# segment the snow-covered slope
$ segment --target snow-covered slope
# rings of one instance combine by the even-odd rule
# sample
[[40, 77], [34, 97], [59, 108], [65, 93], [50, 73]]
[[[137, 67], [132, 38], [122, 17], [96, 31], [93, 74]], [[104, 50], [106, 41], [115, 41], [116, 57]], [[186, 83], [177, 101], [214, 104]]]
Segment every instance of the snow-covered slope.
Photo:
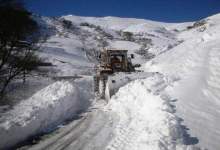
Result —
[[185, 31], [178, 35], [178, 38], [184, 39], [183, 43], [166, 53], [157, 57], [146, 64], [146, 70], [157, 71], [162, 73], [168, 77], [173, 82], [175, 82], [174, 86], [168, 90], [171, 95], [177, 99], [177, 113], [184, 119], [184, 123], [190, 128], [190, 133], [195, 136], [198, 137], [201, 144], [209, 149], [216, 150], [220, 148], [219, 140], [220, 136], [219, 120], [220, 114], [219, 109], [220, 111], [220, 78], [219, 74], [220, 60], [220, 40], [219, 42], [220, 34], [220, 14], [207, 18], [205, 24], [199, 27], [186, 31]]
[[[220, 136], [218, 123], [220, 122], [220, 85], [219, 81], [220, 45], [220, 14], [199, 21], [184, 23], [163, 23], [141, 19], [110, 17], [99, 18], [93, 17], [65, 16], [58, 18], [36, 17], [42, 27], [42, 32], [49, 37], [42, 45], [40, 56], [54, 65], [50, 70], [49, 77], [64, 77], [79, 76], [83, 79], [78, 79], [73, 82], [65, 81], [58, 81], [41, 90], [26, 100], [17, 105], [10, 111], [1, 116], [0, 135], [5, 137], [5, 141], [0, 141], [0, 147], [11, 146], [30, 136], [55, 127], [60, 123], [76, 115], [78, 108], [89, 108], [89, 112], [84, 115], [79, 121], [73, 122], [63, 128], [57, 136], [39, 143], [32, 149], [90, 149], [109, 149], [113, 150], [128, 149], [146, 149], [159, 150], [163, 149], [174, 150], [198, 149], [202, 147], [211, 150], [220, 150], [219, 140]], [[129, 83], [120, 89], [105, 106], [94, 98], [92, 77], [97, 60], [98, 52], [105, 47], [123, 49], [127, 49], [136, 56], [133, 62], [142, 64], [141, 70], [146, 72], [139, 79]], [[119, 78], [124, 81], [131, 81], [132, 78], [123, 77], [123, 73]], [[98, 109], [98, 113], [93, 109]], [[54, 111], [54, 115], [49, 114]], [[20, 134], [23, 130], [25, 134]]]
[[[147, 20], [142, 19], [128, 18], [110, 17], [112, 16], [100, 18], [94, 17], [83, 17], [71, 15], [66, 16], [62, 17], [68, 20], [72, 20], [71, 21], [79, 24], [85, 22], [86, 22], [97, 25], [101, 26], [105, 28], [109, 28], [115, 30], [123, 30], [131, 26], [135, 26], [136, 25], [145, 23], [148, 24], [161, 25], [161, 23], [159, 22]], [[164, 23], [164, 25], [167, 25], [167, 23]]]

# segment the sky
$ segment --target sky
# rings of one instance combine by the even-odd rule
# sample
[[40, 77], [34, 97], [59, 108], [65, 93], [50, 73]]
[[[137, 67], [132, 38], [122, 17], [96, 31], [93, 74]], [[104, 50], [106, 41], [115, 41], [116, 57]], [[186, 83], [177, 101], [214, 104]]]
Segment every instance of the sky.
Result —
[[111, 16], [123, 17], [148, 19], [157, 21], [170, 22], [182, 22], [193, 21], [198, 20], [217, 13], [220, 13], [220, 0], [25, 0], [27, 6], [29, 10], [35, 13], [46, 16], [60, 16], [67, 15], [71, 14], [81, 16], [92, 16], [96, 17]]

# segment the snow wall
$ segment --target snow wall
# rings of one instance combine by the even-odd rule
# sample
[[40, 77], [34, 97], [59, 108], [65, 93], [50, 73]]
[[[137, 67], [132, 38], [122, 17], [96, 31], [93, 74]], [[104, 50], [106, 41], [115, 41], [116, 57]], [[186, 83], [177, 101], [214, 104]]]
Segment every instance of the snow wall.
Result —
[[84, 78], [76, 80], [72, 83], [68, 81], [58, 81], [37, 92], [33, 96], [17, 105], [9, 112], [6, 115], [1, 121], [0, 126], [0, 133], [1, 137], [0, 144], [0, 149], [8, 148], [17, 144], [25, 140], [30, 137], [41, 133], [46, 132], [54, 128], [66, 120], [72, 118], [79, 112], [86, 109], [90, 104], [89, 100], [92, 96], [92, 92], [91, 78]]

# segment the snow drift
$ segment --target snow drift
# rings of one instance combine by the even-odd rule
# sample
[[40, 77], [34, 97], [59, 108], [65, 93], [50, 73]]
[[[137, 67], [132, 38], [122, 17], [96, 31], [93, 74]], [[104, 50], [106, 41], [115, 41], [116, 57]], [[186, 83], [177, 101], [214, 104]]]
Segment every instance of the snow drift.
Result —
[[211, 150], [216, 150], [220, 148], [219, 140], [220, 134], [219, 120], [220, 112], [219, 113], [220, 105], [220, 84], [219, 80], [220, 74], [219, 69], [220, 65], [220, 44], [219, 40], [220, 22], [220, 14], [205, 19], [197, 23], [201, 26], [196, 26], [179, 34], [177, 38], [184, 39], [183, 43], [175, 47], [169, 51], [157, 57], [145, 65], [146, 70], [156, 71], [164, 74], [174, 85], [174, 86], [167, 91], [172, 96], [177, 98], [177, 111], [178, 115], [184, 118], [184, 123], [190, 128], [189, 132], [193, 135], [199, 138], [199, 144]]
[[114, 96], [112, 98], [109, 103], [106, 107], [106, 111], [119, 118], [117, 124], [114, 134], [113, 139], [107, 147], [107, 149], [113, 150], [118, 149], [134, 150], [147, 149], [156, 150], [167, 149], [171, 150], [175, 149], [180, 150], [193, 149], [193, 146], [187, 146], [186, 139], [191, 137], [186, 137], [186, 131], [182, 127], [180, 123], [179, 118], [174, 114], [175, 110], [172, 106], [172, 98], [163, 91], [170, 86], [164, 79], [162, 75], [158, 74], [154, 74], [153, 76], [146, 79], [141, 79], [134, 81], [119, 89], [119, 92]]
[[47, 132], [52, 129], [66, 120], [74, 117], [78, 112], [83, 110], [87, 108], [89, 104], [89, 100], [91, 97], [91, 91], [90, 87], [91, 79], [87, 78], [88, 79], [79, 79], [73, 83], [66, 81], [58, 81], [41, 90], [28, 99], [15, 106], [15, 107], [2, 118], [0, 125], [0, 133], [1, 137], [5, 137], [0, 140], [0, 149], [12, 146], [19, 142], [23, 141], [29, 137], [43, 132]]

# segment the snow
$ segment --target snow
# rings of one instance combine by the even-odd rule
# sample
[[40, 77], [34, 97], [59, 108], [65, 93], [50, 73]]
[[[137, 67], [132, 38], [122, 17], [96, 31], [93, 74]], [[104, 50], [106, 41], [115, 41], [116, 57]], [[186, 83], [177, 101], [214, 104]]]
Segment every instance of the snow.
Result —
[[[97, 25], [101, 26], [105, 28], [109, 28], [115, 30], [122, 30], [128, 28], [130, 26], [146, 23], [150, 24], [161, 25], [161, 22], [152, 21], [150, 20], [138, 19], [132, 18], [128, 18], [112, 17], [113, 16], [105, 17], [99, 17], [101, 18], [95, 17], [83, 17], [72, 15], [68, 15], [63, 17], [64, 18], [71, 21], [76, 23], [78, 24], [86, 22]], [[164, 25], [168, 25], [170, 23], [163, 23]]]
[[147, 77], [151, 76], [155, 73], [143, 72], [133, 72], [132, 74], [128, 73], [127, 74], [125, 73], [118, 73], [113, 76], [108, 77], [108, 82], [107, 80], [106, 86], [108, 89], [105, 94], [106, 94], [106, 99], [109, 100], [111, 96], [112, 96], [117, 93], [119, 89], [127, 84], [132, 81], [139, 79], [143, 79]]
[[82, 44], [79, 39], [73, 36], [71, 39], [67, 38], [55, 37], [51, 37], [42, 47], [43, 53], [39, 54], [43, 57], [48, 59], [47, 60], [51, 62], [59, 68], [59, 75], [74, 75], [76, 71], [77, 72], [82, 72], [82, 68], [84, 68], [93, 67], [93, 66], [88, 60], [85, 53], [81, 50]]
[[158, 32], [160, 35], [160, 33], [164, 34], [168, 34], [169, 32], [161, 25], [162, 24], [158, 25], [147, 23], [143, 23], [145, 24], [140, 24], [131, 26], [123, 30], [125, 31], [135, 33], [144, 33], [155, 34], [156, 31], [158, 35]]
[[119, 121], [114, 132], [114, 138], [110, 143], [107, 148], [112, 150], [117, 149], [134, 149], [132, 150], [141, 149], [151, 149], [155, 150], [168, 149], [188, 149], [191, 147], [184, 145], [183, 129], [181, 127], [177, 117], [173, 112], [174, 111], [170, 104], [170, 100], [161, 96], [163, 95], [158, 95], [157, 92], [152, 90], [153, 87], [160, 86], [163, 84], [163, 88], [159, 89], [162, 91], [166, 88], [166, 83], [161, 75], [155, 75], [155, 76], [140, 80], [140, 79], [130, 83], [120, 89], [118, 93], [114, 96], [108, 104], [105, 109], [116, 116], [119, 117]]
[[[24, 140], [29, 137], [40, 133], [45, 132], [54, 128], [61, 123], [77, 114], [77, 112], [81, 111], [87, 108], [89, 104], [89, 100], [91, 96], [89, 85], [91, 78], [86, 78], [84, 79], [79, 79], [73, 83], [66, 81], [58, 81], [35, 93], [32, 97], [25, 101], [23, 101], [17, 105], [11, 110], [3, 117], [1, 118], [0, 129], [0, 134], [3, 138], [0, 142], [0, 148], [9, 147], [18, 143]], [[83, 91], [87, 89], [87, 92]]]
[[177, 97], [177, 109], [178, 115], [184, 118], [184, 122], [190, 129], [190, 133], [195, 136], [199, 138], [199, 144], [207, 148], [212, 150], [216, 150], [220, 148], [219, 141], [220, 134], [219, 133], [220, 127], [216, 124], [219, 124], [219, 119], [218, 119], [220, 115], [219, 110], [220, 106], [219, 99], [220, 99], [219, 92], [219, 63], [220, 53], [219, 49], [220, 45], [219, 39], [220, 37], [218, 32], [220, 28], [219, 24], [220, 22], [218, 19], [213, 19], [219, 15], [209, 18], [213, 18], [211, 22], [215, 22], [215, 25], [210, 25], [210, 21], [206, 24], [206, 30], [203, 32], [198, 32], [197, 28], [190, 31], [185, 31], [178, 36], [186, 41], [174, 48], [170, 51], [160, 56], [149, 62], [145, 65], [146, 70], [157, 71], [162, 73], [166, 75], [171, 81], [173, 80], [175, 86], [168, 90], [172, 97]]
[[126, 41], [114, 41], [110, 43], [109, 49], [114, 49], [127, 50], [132, 51], [139, 50], [140, 49], [140, 45], [134, 42]]
[[[80, 149], [84, 150], [99, 149], [119, 150], [124, 149], [142, 149], [159, 150], [163, 149], [172, 150], [193, 150], [203, 149], [216, 150], [220, 149], [219, 141], [220, 135], [219, 119], [220, 115], [220, 84], [219, 80], [220, 74], [220, 41], [220, 13], [204, 19], [206, 23], [189, 29], [188, 26], [193, 26], [194, 22], [180, 23], [164, 23], [141, 19], [112, 17], [83, 17], [70, 15], [55, 19], [43, 17], [42, 25], [49, 27], [50, 38], [42, 46], [42, 51], [38, 54], [54, 65], [56, 72], [51, 74], [56, 77], [79, 76], [83, 78], [68, 81], [62, 80], [56, 82], [37, 92], [29, 98], [23, 101], [1, 117], [0, 135], [5, 138], [0, 141], [0, 149], [11, 146], [23, 141], [27, 138], [55, 128], [66, 120], [75, 116], [80, 112], [84, 112], [79, 119], [73, 121], [59, 129], [60, 132], [50, 138], [44, 139], [29, 149]], [[93, 82], [94, 66], [97, 62], [95, 55], [104, 47], [119, 49], [127, 49], [129, 54], [136, 54], [133, 63], [142, 63], [141, 72], [130, 74], [116, 74], [110, 77], [107, 85], [113, 96], [108, 102], [95, 99], [93, 93]], [[62, 18], [72, 21], [75, 29], [67, 29], [62, 26]], [[138, 53], [141, 49], [156, 56], [149, 61]], [[133, 40], [129, 41], [118, 33], [122, 31], [133, 33]], [[86, 22], [96, 26], [79, 26]], [[8, 109], [5, 105], [1, 110]], [[116, 84], [109, 81], [116, 80]]]
[[173, 106], [173, 101], [171, 97], [165, 93], [165, 89], [173, 85], [168, 84], [166, 79], [163, 75], [156, 73], [158, 74], [148, 74], [147, 79], [140, 79], [133, 81], [121, 88], [119, 90], [110, 100], [106, 106], [98, 105], [101, 101], [96, 102], [90, 113], [83, 114], [83, 118], [72, 122], [68, 125], [59, 130], [59, 132], [50, 138], [42, 140], [39, 144], [30, 147], [30, 150], [43, 149], [80, 149], [87, 150], [106, 149], [110, 150], [131, 149], [151, 149], [156, 150], [167, 149], [174, 150], [172, 149], [183, 150], [197, 150], [198, 148], [191, 145], [196, 139], [187, 135], [185, 129], [181, 124], [180, 119], [174, 114], [175, 110]]

